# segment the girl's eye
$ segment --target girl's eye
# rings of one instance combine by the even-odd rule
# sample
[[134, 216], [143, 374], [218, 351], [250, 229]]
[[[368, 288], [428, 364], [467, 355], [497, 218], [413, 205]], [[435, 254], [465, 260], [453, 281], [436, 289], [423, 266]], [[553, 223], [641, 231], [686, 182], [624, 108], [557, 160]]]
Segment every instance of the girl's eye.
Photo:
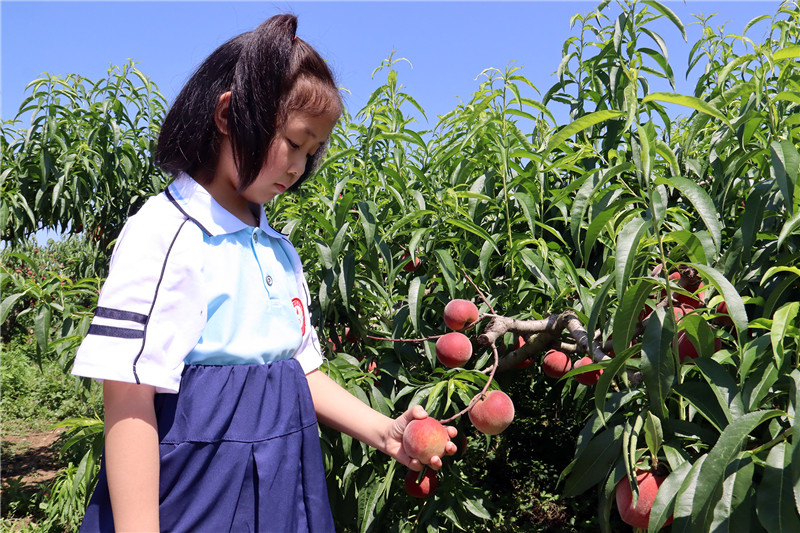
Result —
[[291, 148], [294, 149], [298, 149], [299, 147], [299, 145], [293, 142], [289, 139], [287, 137], [287, 141]]

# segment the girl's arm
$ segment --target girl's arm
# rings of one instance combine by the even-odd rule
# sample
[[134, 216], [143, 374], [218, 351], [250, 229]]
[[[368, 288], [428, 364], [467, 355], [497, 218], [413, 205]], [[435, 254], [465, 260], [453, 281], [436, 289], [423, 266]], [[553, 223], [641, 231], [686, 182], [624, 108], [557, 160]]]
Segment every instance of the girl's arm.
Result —
[[[318, 420], [326, 425], [343, 432], [385, 453], [414, 470], [421, 470], [423, 466], [418, 460], [409, 456], [402, 447], [402, 437], [406, 427], [411, 420], [426, 418], [427, 414], [421, 406], [414, 406], [396, 419], [389, 418], [365, 404], [319, 370], [306, 374]], [[442, 467], [441, 457], [433, 457], [429, 465], [436, 470]], [[450, 456], [457, 450], [456, 445], [448, 440], [445, 453]], [[458, 433], [455, 428], [447, 427], [451, 439]]]
[[155, 387], [115, 381], [104, 381], [103, 389], [105, 405], [105, 457], [107, 476], [115, 527], [116, 531], [159, 532], [159, 444], [154, 405]]

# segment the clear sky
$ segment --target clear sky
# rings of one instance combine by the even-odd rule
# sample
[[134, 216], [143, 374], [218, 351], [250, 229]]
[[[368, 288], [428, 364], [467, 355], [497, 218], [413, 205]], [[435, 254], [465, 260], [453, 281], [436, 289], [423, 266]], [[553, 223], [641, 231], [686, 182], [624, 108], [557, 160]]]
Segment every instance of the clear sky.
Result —
[[[586, 13], [597, 5], [597, 1], [437, 2], [293, 2], [289, 1], [193, 2], [53, 2], [0, 0], [2, 119], [13, 118], [24, 96], [24, 86], [44, 72], [61, 75], [75, 72], [91, 79], [103, 78], [110, 64], [120, 65], [133, 58], [171, 102], [195, 67], [222, 42], [279, 12], [291, 12], [299, 16], [298, 35], [313, 45], [330, 63], [340, 85], [351, 91], [345, 103], [353, 114], [365, 104], [371, 92], [385, 81], [385, 74], [370, 75], [393, 50], [413, 64], [397, 66], [400, 81], [425, 110], [433, 125], [436, 115], [452, 110], [461, 98], [467, 100], [478, 87], [477, 75], [489, 66], [504, 69], [511, 61], [544, 93], [555, 81], [554, 73], [560, 61], [562, 44], [571, 35], [570, 18], [574, 13]], [[726, 29], [739, 34], [747, 22], [761, 14], [775, 14], [780, 1], [687, 1], [664, 1], [685, 23], [691, 44], [700, 32], [692, 14], [718, 14], [713, 20], [716, 27], [728, 22]], [[684, 81], [688, 50], [676, 27], [666, 22], [652, 28], [666, 40], [680, 92], [690, 93], [693, 85]], [[768, 27], [766, 21], [752, 27], [747, 36], [759, 41]], [[553, 109], [557, 117], [564, 113]]]

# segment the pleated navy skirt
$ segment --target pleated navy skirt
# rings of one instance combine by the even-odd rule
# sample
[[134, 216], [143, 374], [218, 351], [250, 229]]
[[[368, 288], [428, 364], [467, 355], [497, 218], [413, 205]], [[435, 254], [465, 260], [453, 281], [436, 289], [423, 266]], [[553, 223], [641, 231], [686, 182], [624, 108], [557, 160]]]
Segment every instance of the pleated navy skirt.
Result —
[[[155, 403], [160, 442], [160, 531], [173, 533], [266, 532], [286, 533], [293, 532], [328, 533], [334, 530], [327, 492], [315, 412], [305, 376], [297, 360], [288, 360], [263, 365], [187, 366], [183, 375], [179, 394], [156, 394]], [[86, 513], [80, 532], [113, 532], [114, 528], [104, 464]]]

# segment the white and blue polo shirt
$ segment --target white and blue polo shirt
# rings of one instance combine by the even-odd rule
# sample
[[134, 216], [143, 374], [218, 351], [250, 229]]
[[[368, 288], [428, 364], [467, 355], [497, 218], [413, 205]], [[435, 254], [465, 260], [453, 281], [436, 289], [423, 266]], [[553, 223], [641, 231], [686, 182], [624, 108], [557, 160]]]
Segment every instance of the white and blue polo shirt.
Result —
[[185, 364], [260, 364], [294, 357], [308, 374], [323, 362], [317, 334], [310, 322], [310, 296], [298, 254], [287, 238], [269, 226], [262, 213], [259, 227], [250, 227], [218, 204], [206, 190], [189, 176], [181, 175], [162, 193], [150, 199], [124, 226], [113, 251], [109, 274], [98, 299], [98, 306], [87, 335], [77, 352], [72, 374], [86, 377], [152, 385], [160, 392], [177, 393]]

